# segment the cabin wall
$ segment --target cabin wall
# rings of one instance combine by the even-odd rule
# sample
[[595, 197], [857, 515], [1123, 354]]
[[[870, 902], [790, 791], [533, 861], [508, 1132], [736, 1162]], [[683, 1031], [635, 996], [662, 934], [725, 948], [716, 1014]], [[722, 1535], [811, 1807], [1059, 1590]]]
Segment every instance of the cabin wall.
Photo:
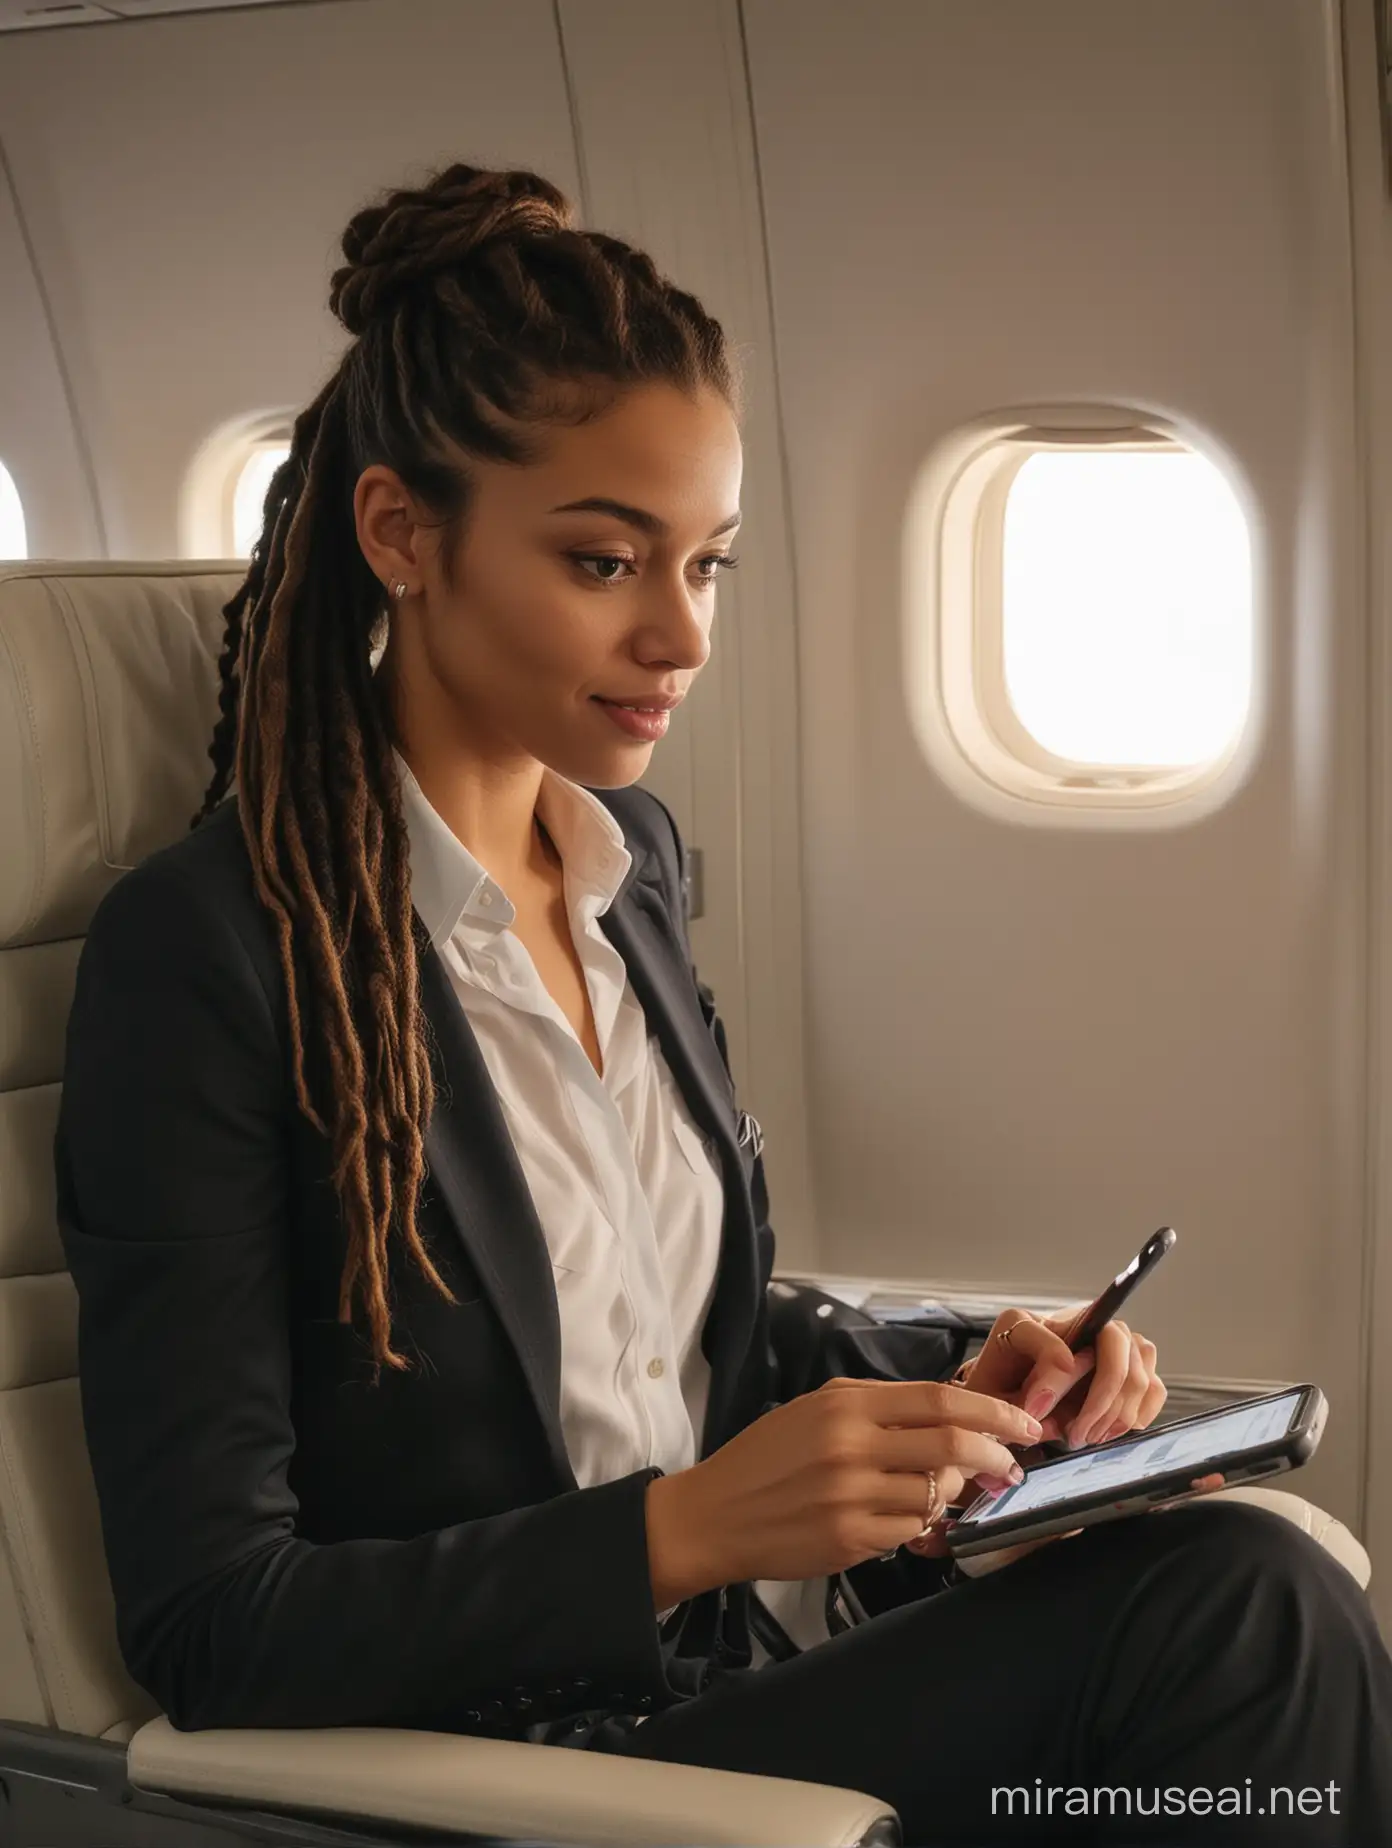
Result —
[[1392, 9], [1386, 9], [1387, 42], [1378, 47], [1373, 6], [1347, 6], [1344, 37], [1358, 375], [1357, 439], [1364, 486], [1359, 501], [1364, 590], [1371, 623], [1366, 695], [1370, 716], [1368, 1065], [1369, 1207], [1361, 1336], [1367, 1367], [1369, 1417], [1365, 1434], [1364, 1536], [1374, 1559], [1373, 1598], [1386, 1636], [1392, 1636], [1392, 1338], [1392, 1074], [1392, 726], [1392, 460]]
[[[1371, 0], [1132, 0], [812, 4], [805, 0], [325, 0], [322, 4], [23, 34], [1, 57], [0, 453], [21, 483], [35, 553], [137, 557], [178, 552], [180, 487], [202, 442], [227, 421], [304, 403], [340, 350], [324, 297], [343, 223], [375, 191], [450, 159], [536, 167], [572, 194], [588, 222], [640, 242], [723, 318], [751, 381], [740, 573], [721, 587], [715, 656], [647, 776], [705, 856], [706, 914], [695, 926], [697, 957], [726, 1017], [744, 1101], [761, 1118], [781, 1263], [830, 1271], [1091, 1294], [1157, 1223], [1174, 1222], [1183, 1242], [1135, 1307], [1170, 1370], [1210, 1377], [1319, 1379], [1336, 1413], [1304, 1489], [1372, 1535], [1381, 1597], [1392, 1593], [1392, 1488], [1386, 1469], [1392, 1360], [1372, 1335], [1392, 1317], [1389, 1089], [1381, 1073], [1392, 1013], [1380, 961], [1392, 910], [1384, 723], [1392, 688], [1385, 534], [1369, 513], [1391, 490], [1386, 181], [1379, 166]], [[1263, 733], [1248, 781], [1228, 805], [1193, 827], [1109, 834], [1006, 825], [965, 808], [923, 759], [904, 696], [903, 515], [918, 465], [944, 434], [993, 407], [1089, 398], [1163, 414], [1230, 457], [1254, 495], [1265, 651]]]
[[[1358, 1516], [1366, 1386], [1358, 1339], [1365, 1262], [1364, 1137], [1367, 636], [1362, 598], [1348, 186], [1337, 13], [1301, 0], [971, 7], [946, 0], [807, 9], [794, 35], [773, 0], [747, 7], [797, 558], [802, 721], [808, 1064], [824, 1268], [1093, 1291], [1158, 1223], [1175, 1223], [1183, 1241], [1133, 1310], [1175, 1372], [1322, 1382], [1337, 1414], [1307, 1486], [1350, 1518]], [[1193, 827], [1102, 833], [1006, 824], [966, 808], [931, 770], [914, 738], [903, 690], [902, 517], [913, 477], [930, 446], [984, 410], [1080, 398], [1159, 412], [1231, 456], [1262, 510], [1256, 543], [1267, 646], [1264, 738], [1247, 783], [1228, 805]]]

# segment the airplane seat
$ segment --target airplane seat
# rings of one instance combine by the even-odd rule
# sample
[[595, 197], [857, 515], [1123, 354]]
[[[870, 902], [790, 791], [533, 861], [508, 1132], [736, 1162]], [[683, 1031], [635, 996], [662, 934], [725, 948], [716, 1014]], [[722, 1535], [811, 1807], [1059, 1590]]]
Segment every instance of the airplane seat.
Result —
[[[121, 873], [183, 832], [204, 791], [224, 605], [242, 578], [237, 563], [0, 564], [0, 1053], [0, 1848], [228, 1848], [251, 1840], [289, 1844], [515, 1841], [563, 1844], [895, 1844], [898, 1818], [881, 1799], [828, 1786], [505, 1741], [384, 1728], [175, 1730], [128, 1675], [121, 1656], [77, 1389], [77, 1301], [57, 1232], [52, 1152], [67, 1015], [83, 933], [97, 902]], [[1368, 1558], [1345, 1528], [1298, 1498], [1255, 1489], [1236, 1493], [1279, 1507], [1334, 1551], [1366, 1585]]]
[[52, 1156], [68, 1013], [84, 931], [99, 900], [123, 872], [185, 831], [206, 786], [224, 606], [242, 579], [237, 563], [65, 564], [0, 564], [0, 1056], [0, 1844], [37, 1848], [223, 1848], [253, 1840], [289, 1844], [516, 1841], [562, 1844], [892, 1844], [900, 1838], [894, 1809], [871, 1795], [821, 1785], [508, 1741], [384, 1728], [176, 1731], [130, 1677], [122, 1660], [81, 1411], [77, 1373], [77, 1300], [57, 1230]]

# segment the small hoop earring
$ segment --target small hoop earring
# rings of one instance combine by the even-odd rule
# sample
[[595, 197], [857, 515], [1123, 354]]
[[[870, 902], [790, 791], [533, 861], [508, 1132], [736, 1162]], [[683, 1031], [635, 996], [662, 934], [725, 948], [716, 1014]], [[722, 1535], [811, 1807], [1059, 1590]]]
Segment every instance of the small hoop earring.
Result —
[[399, 601], [407, 594], [408, 586], [405, 581], [393, 581], [390, 586], [390, 594], [395, 600]]

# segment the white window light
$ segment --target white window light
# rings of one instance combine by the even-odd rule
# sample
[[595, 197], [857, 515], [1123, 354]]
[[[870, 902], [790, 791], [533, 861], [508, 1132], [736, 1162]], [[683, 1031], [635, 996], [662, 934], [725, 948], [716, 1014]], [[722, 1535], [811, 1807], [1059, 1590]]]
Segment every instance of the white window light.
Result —
[[17, 487], [8, 470], [0, 462], [0, 560], [22, 560], [28, 557], [26, 524]]
[[262, 412], [232, 420], [212, 432], [199, 447], [188, 468], [182, 485], [179, 516], [180, 546], [184, 557], [204, 559], [246, 559], [260, 533], [263, 502], [273, 472], [289, 452], [291, 413]]
[[915, 491], [906, 533], [906, 681], [915, 727], [933, 763], [965, 798], [997, 815], [1072, 825], [1158, 825], [1193, 819], [1226, 798], [1249, 764], [1256, 737], [1258, 657], [1249, 520], [1226, 474], [1169, 428], [1126, 412], [1069, 411], [974, 426], [943, 445], [926, 466]]
[[232, 557], [247, 558], [261, 533], [263, 504], [272, 476], [290, 453], [289, 443], [266, 444], [257, 447], [245, 461], [237, 477], [233, 493], [232, 512]]

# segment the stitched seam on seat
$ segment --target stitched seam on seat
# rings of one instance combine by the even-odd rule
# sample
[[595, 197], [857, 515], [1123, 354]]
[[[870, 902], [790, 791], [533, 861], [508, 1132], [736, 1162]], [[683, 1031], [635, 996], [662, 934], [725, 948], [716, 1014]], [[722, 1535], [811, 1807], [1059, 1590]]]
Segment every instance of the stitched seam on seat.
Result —
[[[38, 1686], [51, 1725], [59, 1725], [48, 1677], [24, 1581], [19, 1570], [19, 1561], [9, 1521], [0, 1507], [0, 1543], [5, 1555]], [[25, 1525], [22, 1505], [3, 1424], [0, 1422], [0, 1468], [4, 1472], [15, 1520], [26, 1553], [32, 1558], [33, 1550]], [[35, 1579], [34, 1600], [38, 1617], [47, 1629], [51, 1646], [53, 1637], [53, 1628]], [[62, 1670], [58, 1651], [55, 1646], [52, 1650], [57, 1676], [72, 1715], [72, 1702]]]
[[38, 877], [35, 883], [31, 910], [21, 921], [15, 940], [10, 947], [21, 947], [42, 910], [42, 895], [47, 867], [47, 803], [41, 767], [41, 754], [33, 700], [23, 661], [2, 625], [0, 625], [0, 642], [13, 669], [14, 681], [21, 698], [21, 716], [27, 719], [34, 760], [38, 773], [36, 777], [39, 805], [39, 822], [37, 846]]
[[95, 670], [80, 619], [67, 589], [61, 579], [50, 586], [63, 618], [63, 626], [82, 691], [86, 719], [85, 736], [89, 776], [92, 784], [102, 862], [110, 870], [127, 871], [132, 869], [114, 861], [112, 853], [113, 833], [110, 819], [108, 783]]

